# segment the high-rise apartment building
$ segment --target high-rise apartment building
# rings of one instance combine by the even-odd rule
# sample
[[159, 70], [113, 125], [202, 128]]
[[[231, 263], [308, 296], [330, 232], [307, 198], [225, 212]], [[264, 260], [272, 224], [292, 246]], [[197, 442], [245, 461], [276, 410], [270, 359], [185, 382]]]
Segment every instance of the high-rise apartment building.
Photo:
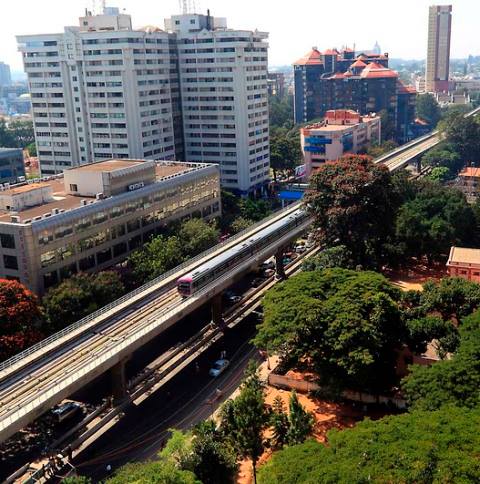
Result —
[[225, 188], [245, 194], [261, 187], [269, 180], [269, 126], [267, 77], [268, 59], [267, 34], [263, 32], [227, 29], [226, 20], [208, 15], [185, 14], [173, 16], [165, 21], [166, 30], [176, 33], [177, 44], [186, 160], [192, 162], [213, 162], [221, 164], [221, 183]]
[[446, 5], [441, 6], [435, 5], [429, 7], [428, 34], [428, 44], [426, 68], [426, 90], [430, 92], [448, 91], [450, 52], [451, 26], [452, 20], [452, 5]]
[[171, 78], [176, 61], [171, 54], [171, 36], [157, 28], [133, 29], [130, 15], [119, 13], [118, 9], [106, 8], [103, 15], [93, 15], [89, 12], [79, 19], [79, 27], [66, 27], [63, 34], [25, 35], [17, 37], [29, 83], [36, 140], [42, 176], [56, 174], [67, 168], [108, 158], [160, 159], [171, 160], [178, 158], [175, 148], [174, 121], [175, 93], [171, 92], [175, 85]]
[[119, 12], [117, 8], [106, 8], [101, 16], [88, 13], [79, 19], [79, 27], [66, 27], [64, 33], [19, 36], [18, 41], [30, 87], [36, 139], [42, 175], [56, 174], [70, 167], [109, 158], [159, 159], [219, 163], [221, 170], [221, 179], [223, 187], [245, 194], [263, 186], [269, 179], [269, 130], [267, 76], [267, 34], [262, 32], [227, 29], [225, 20], [206, 15], [192, 14], [175, 15], [165, 21], [165, 31], [153, 26], [135, 30], [130, 16]]
[[0, 87], [5, 87], [10, 86], [12, 82], [10, 66], [9, 65], [5, 63], [0, 61]]
[[398, 73], [389, 68], [388, 54], [358, 54], [350, 49], [337, 50], [332, 48], [322, 52], [314, 48], [305, 57], [294, 63], [295, 96], [294, 109], [296, 123], [305, 123], [324, 116], [328, 110], [353, 110], [362, 115], [386, 111], [391, 122], [392, 128], [385, 127], [383, 133], [387, 139], [394, 138], [402, 144], [412, 138], [410, 127], [414, 120], [415, 89], [406, 86], [400, 81]]

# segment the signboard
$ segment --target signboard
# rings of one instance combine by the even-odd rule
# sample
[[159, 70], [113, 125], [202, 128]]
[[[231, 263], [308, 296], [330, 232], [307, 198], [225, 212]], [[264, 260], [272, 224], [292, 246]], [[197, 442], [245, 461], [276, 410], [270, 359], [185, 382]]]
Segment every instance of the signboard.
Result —
[[144, 182], [138, 182], [133, 184], [132, 184], [128, 186], [128, 190], [130, 191], [134, 191], [144, 187], [145, 186]]

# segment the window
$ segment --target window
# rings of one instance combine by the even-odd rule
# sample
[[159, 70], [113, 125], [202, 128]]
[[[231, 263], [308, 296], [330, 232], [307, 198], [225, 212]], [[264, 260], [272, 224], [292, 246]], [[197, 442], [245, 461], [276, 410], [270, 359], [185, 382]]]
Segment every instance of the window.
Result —
[[117, 257], [126, 253], [128, 249], [127, 250], [127, 246], [126, 242], [122, 242], [113, 246], [113, 256], [116, 257]]
[[6, 270], [7, 269], [18, 270], [18, 261], [16, 256], [7, 255], [3, 255], [4, 266]]
[[79, 191], [78, 190], [78, 188], [77, 184], [70, 184], [70, 191], [75, 192]]
[[111, 260], [112, 257], [111, 250], [109, 247], [108, 249], [106, 249], [97, 253], [97, 262], [99, 265]]
[[58, 277], [57, 271], [55, 271], [44, 274], [43, 278], [44, 288], [47, 289], [51, 287], [59, 282]]
[[135, 219], [127, 222], [127, 229], [129, 233], [137, 230], [140, 229], [140, 221], [139, 219]]
[[95, 255], [91, 255], [79, 261], [79, 268], [81, 271], [85, 271], [95, 267]]
[[15, 247], [15, 240], [13, 235], [9, 234], [1, 234], [0, 232], [0, 241], [1, 247], [8, 249], [14, 249]]

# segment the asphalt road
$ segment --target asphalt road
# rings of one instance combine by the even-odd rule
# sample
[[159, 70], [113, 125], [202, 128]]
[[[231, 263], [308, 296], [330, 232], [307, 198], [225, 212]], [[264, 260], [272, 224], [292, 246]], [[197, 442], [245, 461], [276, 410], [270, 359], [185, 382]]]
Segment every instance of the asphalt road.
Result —
[[[132, 406], [124, 417], [110, 430], [101, 437], [88, 449], [74, 460], [74, 465], [80, 474], [88, 476], [97, 482], [108, 475], [105, 466], [110, 465], [113, 471], [128, 462], [148, 460], [155, 457], [169, 437], [168, 429], [175, 428], [184, 430], [209, 417], [240, 384], [246, 367], [251, 359], [260, 359], [258, 353], [249, 342], [254, 333], [256, 323], [254, 318], [247, 318], [242, 324], [227, 333], [223, 339], [198, 359], [199, 370], [192, 364], [166, 385], [138, 406]], [[217, 378], [209, 377], [208, 371], [212, 363], [219, 358], [222, 350], [226, 351], [230, 364], [229, 368]], [[217, 388], [221, 390], [223, 396], [219, 397]]]

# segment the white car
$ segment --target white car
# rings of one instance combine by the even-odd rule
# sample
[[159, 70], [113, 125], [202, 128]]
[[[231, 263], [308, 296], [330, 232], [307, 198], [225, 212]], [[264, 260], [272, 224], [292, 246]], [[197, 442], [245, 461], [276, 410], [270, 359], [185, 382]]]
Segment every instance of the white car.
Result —
[[229, 365], [229, 361], [225, 359], [220, 359], [215, 362], [213, 366], [209, 371], [209, 375], [213, 377], [218, 377]]

